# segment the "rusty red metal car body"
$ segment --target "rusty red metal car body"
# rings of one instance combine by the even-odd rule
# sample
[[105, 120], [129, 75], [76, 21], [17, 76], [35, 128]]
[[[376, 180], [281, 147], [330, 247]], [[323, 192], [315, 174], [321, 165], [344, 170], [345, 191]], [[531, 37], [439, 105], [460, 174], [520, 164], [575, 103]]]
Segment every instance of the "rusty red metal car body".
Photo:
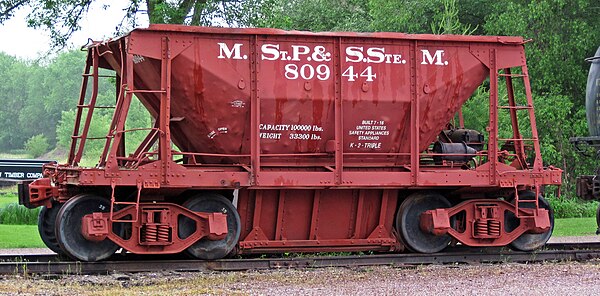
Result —
[[[218, 258], [230, 254], [302, 251], [399, 251], [438, 252], [453, 242], [474, 246], [510, 245], [527, 251], [542, 246], [552, 233], [553, 212], [539, 195], [544, 185], [561, 185], [561, 170], [543, 166], [522, 37], [414, 35], [395, 33], [315, 33], [261, 29], [209, 28], [154, 24], [146, 29], [136, 29], [121, 38], [90, 44], [69, 158], [66, 164], [46, 166], [45, 178], [21, 186], [20, 202], [31, 207], [44, 205], [52, 228], [44, 236], [59, 251], [82, 260], [98, 260], [108, 257], [118, 246], [135, 253], [177, 253], [185, 250], [200, 258]], [[92, 168], [79, 166], [89, 137], [90, 122], [96, 111], [100, 68], [115, 71], [117, 92], [115, 111], [98, 164]], [[125, 150], [126, 121], [132, 100], [140, 100], [154, 120], [144, 140], [132, 151]], [[489, 115], [485, 132], [464, 128], [461, 107], [481, 85], [490, 94], [478, 103]], [[499, 118], [510, 118], [509, 130], [499, 130]]]

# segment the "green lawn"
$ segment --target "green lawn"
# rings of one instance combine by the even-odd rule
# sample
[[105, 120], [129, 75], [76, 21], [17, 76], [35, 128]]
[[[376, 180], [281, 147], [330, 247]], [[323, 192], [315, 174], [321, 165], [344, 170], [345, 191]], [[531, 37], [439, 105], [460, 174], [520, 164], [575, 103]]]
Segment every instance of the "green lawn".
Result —
[[41, 248], [45, 247], [45, 246], [40, 237], [38, 232], [37, 225], [0, 225], [0, 248]]
[[4, 208], [7, 204], [14, 203], [15, 201], [11, 198], [7, 198], [3, 196], [0, 196], [0, 209]]
[[594, 236], [597, 228], [596, 220], [595, 216], [590, 218], [570, 218], [556, 219], [553, 234], [553, 236]]
[[0, 188], [0, 209], [4, 207], [6, 204], [18, 202], [17, 190], [17, 186], [11, 186], [9, 187], [4, 187]]

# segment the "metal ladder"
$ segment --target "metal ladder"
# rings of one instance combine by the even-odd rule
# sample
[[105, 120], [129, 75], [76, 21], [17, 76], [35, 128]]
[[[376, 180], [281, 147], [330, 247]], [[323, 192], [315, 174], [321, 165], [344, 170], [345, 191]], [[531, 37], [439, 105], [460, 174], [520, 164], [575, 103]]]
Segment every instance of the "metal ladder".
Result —
[[[75, 124], [71, 138], [72, 138], [69, 156], [68, 163], [74, 166], [78, 165], [83, 155], [85, 144], [87, 140], [95, 140], [106, 139], [103, 137], [89, 137], [88, 134], [95, 109], [114, 109], [116, 106], [97, 106], [98, 82], [100, 77], [109, 78], [113, 78], [116, 76], [110, 75], [100, 75], [99, 72], [98, 61], [99, 57], [98, 48], [94, 46], [88, 55], [86, 65], [84, 69], [81, 89], [77, 107]], [[91, 77], [92, 79], [92, 90], [89, 102], [86, 102], [86, 91]], [[85, 119], [82, 129], [82, 123], [84, 116], [84, 110], [86, 110]]]
[[[140, 201], [142, 184], [139, 180], [137, 183], [137, 196], [136, 201], [117, 201], [115, 194], [116, 183], [113, 181], [111, 184], [111, 192], [110, 215], [110, 221], [115, 222], [131, 223], [135, 223], [139, 220], [140, 206]], [[135, 215], [129, 219], [116, 219], [114, 213], [115, 215], [115, 206], [119, 205], [130, 206], [134, 206], [135, 210]]]
[[[535, 122], [535, 117], [527, 65], [521, 66], [522, 74], [512, 74], [510, 68], [504, 69], [504, 73], [498, 73], [498, 77], [504, 77], [506, 81], [506, 86], [508, 98], [508, 105], [504, 106], [498, 106], [498, 110], [508, 110], [510, 114], [513, 130], [513, 137], [506, 139], [498, 139], [498, 141], [511, 141], [514, 143], [516, 156], [522, 168], [529, 168], [526, 158], [525, 149], [525, 143], [528, 142], [533, 144], [535, 156], [533, 166], [533, 170], [540, 169], [542, 165], [540, 153], [539, 139]], [[537, 211], [521, 211], [521, 209], [533, 209], [530, 207], [523, 207], [528, 204], [534, 204], [536, 210], [539, 206], [537, 195], [539, 191], [539, 187], [535, 185], [536, 196], [533, 200], [520, 198], [518, 192], [517, 184], [514, 185], [515, 192], [514, 194], [515, 210], [517, 218], [526, 217], [533, 217], [537, 215]], [[517, 111], [527, 111], [528, 113], [531, 130], [531, 138], [523, 138], [519, 128]], [[513, 83], [513, 79], [522, 79], [526, 98], [526, 105], [518, 105], [515, 98]]]

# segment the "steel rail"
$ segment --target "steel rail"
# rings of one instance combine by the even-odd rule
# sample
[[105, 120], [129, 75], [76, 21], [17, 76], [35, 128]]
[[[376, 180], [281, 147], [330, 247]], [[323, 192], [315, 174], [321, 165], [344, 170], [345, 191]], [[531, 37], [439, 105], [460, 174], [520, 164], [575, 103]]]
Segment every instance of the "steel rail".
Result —
[[226, 259], [210, 261], [198, 260], [175, 259], [171, 256], [141, 256], [131, 255], [119, 257], [115, 256], [109, 261], [94, 262], [60, 261], [57, 255], [4, 255], [0, 257], [0, 274], [106, 274], [114, 271], [123, 272], [152, 272], [165, 270], [184, 271], [232, 271], [301, 268], [342, 267], [374, 266], [378, 265], [397, 266], [406, 266], [428, 264], [459, 264], [543, 262], [548, 261], [584, 261], [596, 259], [600, 259], [600, 243], [579, 243], [577, 244], [549, 244], [545, 249], [531, 253], [510, 251], [502, 248], [491, 248], [471, 249], [464, 247], [452, 248], [453, 251], [433, 254], [418, 254], [412, 253], [340, 256], [321, 256], [278, 258], [256, 258]]

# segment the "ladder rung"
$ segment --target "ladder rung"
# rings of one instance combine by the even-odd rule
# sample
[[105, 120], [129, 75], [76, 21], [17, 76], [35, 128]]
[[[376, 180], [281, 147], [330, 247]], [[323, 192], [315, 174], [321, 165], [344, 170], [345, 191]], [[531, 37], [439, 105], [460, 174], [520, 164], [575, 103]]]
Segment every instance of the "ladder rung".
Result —
[[[112, 75], [97, 75], [97, 77], [108, 78], [116, 78], [116, 76]], [[91, 77], [95, 75], [92, 73], [85, 73], [81, 75], [84, 77]]]
[[537, 139], [530, 138], [514, 139], [509, 138], [503, 139], [499, 138], [498, 141], [537, 141]]
[[509, 109], [520, 110], [529, 109], [533, 109], [533, 107], [529, 106], [498, 106], [499, 109]]
[[[102, 140], [100, 139], [104, 140], [108, 138], [108, 137], [104, 136], [106, 137], [87, 137], [86, 140]], [[79, 135], [75, 136], [71, 136], [72, 139], [81, 139], [83, 138], [82, 135]]]
[[166, 93], [166, 91], [164, 90], [129, 90], [126, 92], [133, 93]]
[[513, 74], [499, 73], [498, 76], [505, 77], [527, 77], [527, 75], [521, 74]]
[[112, 203], [116, 204], [127, 205], [136, 205], [139, 203], [133, 202], [121, 202], [115, 201]]
[[[94, 106], [94, 108], [101, 109], [113, 109], [116, 107], [114, 106]], [[78, 108], [90, 108], [90, 105], [77, 105]]]

